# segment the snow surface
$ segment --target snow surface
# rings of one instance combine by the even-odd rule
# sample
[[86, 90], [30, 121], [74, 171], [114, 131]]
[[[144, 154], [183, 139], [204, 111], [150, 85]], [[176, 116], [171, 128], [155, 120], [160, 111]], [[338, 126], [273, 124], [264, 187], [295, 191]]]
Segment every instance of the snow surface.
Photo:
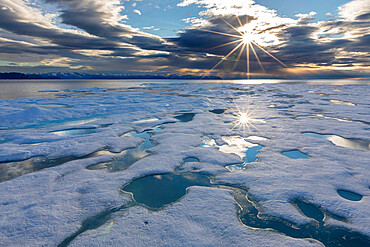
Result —
[[[240, 224], [236, 217], [236, 205], [232, 198], [231, 191], [194, 186], [190, 188], [187, 195], [179, 202], [170, 207], [158, 212], [151, 212], [144, 208], [140, 207], [129, 208], [128, 210], [115, 213], [108, 223], [97, 229], [89, 231], [79, 236], [70, 246], [119, 246], [124, 243], [125, 246], [253, 246], [322, 246], [317, 242], [298, 239], [288, 238], [284, 236], [261, 230], [250, 229]], [[112, 227], [108, 228], [112, 221]]]
[[[312, 222], [296, 208], [292, 201], [299, 200], [311, 203], [324, 211], [348, 219], [342, 222], [327, 216], [326, 224], [343, 227], [370, 236], [370, 189], [369, 151], [335, 146], [328, 140], [304, 136], [303, 132], [338, 135], [345, 138], [358, 138], [369, 143], [370, 105], [370, 91], [368, 85], [347, 85], [343, 86], [327, 85], [273, 84], [251, 85], [198, 83], [148, 84], [145, 88], [108, 90], [100, 88], [70, 90], [60, 98], [0, 100], [0, 177], [4, 182], [0, 183], [0, 243], [5, 246], [55, 246], [78, 230], [84, 220], [112, 208], [128, 203], [131, 199], [119, 191], [122, 185], [142, 176], [172, 172], [188, 157], [196, 157], [200, 162], [188, 162], [180, 168], [187, 171], [200, 172], [215, 176], [215, 181], [248, 188], [248, 195], [257, 205], [260, 217], [273, 216], [301, 225]], [[317, 242], [291, 238], [273, 231], [252, 229], [242, 225], [238, 220], [234, 200], [229, 191], [220, 189], [192, 187], [187, 195], [178, 202], [158, 212], [151, 212], [141, 207], [134, 207], [113, 214], [114, 224], [102, 240], [101, 236], [110, 222], [96, 229], [82, 233], [71, 244], [77, 246], [98, 246], [100, 241], [114, 245], [124, 242], [132, 246], [158, 245], [219, 246], [231, 245], [272, 246], [300, 246], [317, 245]], [[132, 130], [140, 132], [163, 123], [161, 128], [153, 131], [151, 140], [157, 144], [148, 151], [152, 154], [135, 163], [123, 171], [111, 173], [106, 170], [87, 170], [87, 166], [112, 160], [121, 150], [136, 147], [142, 139], [123, 135]], [[264, 147], [259, 153], [257, 162], [249, 163], [244, 171], [228, 172], [225, 166], [242, 162], [240, 149], [257, 143]], [[70, 157], [74, 160], [57, 166], [39, 170], [33, 167], [32, 158], [56, 159]], [[254, 121], [246, 128], [236, 125], [238, 110], [251, 112], [251, 118], [264, 121]], [[53, 132], [71, 129], [84, 129], [95, 128], [93, 133], [70, 136], [57, 136]], [[364, 196], [360, 201], [345, 200], [336, 191], [341, 189], [351, 191]], [[296, 149], [310, 155], [309, 159], [290, 159], [280, 153]], [[235, 152], [227, 146], [230, 136], [245, 138], [243, 144]], [[179, 122], [174, 117], [183, 113], [196, 113], [193, 120], [188, 122]], [[216, 145], [200, 147], [203, 135], [215, 139]], [[110, 155], [88, 157], [98, 150], [107, 150]], [[215, 114], [209, 111], [215, 109], [228, 109], [222, 114]], [[43, 108], [44, 105], [65, 105], [69, 107]], [[23, 105], [33, 105], [24, 110]]]

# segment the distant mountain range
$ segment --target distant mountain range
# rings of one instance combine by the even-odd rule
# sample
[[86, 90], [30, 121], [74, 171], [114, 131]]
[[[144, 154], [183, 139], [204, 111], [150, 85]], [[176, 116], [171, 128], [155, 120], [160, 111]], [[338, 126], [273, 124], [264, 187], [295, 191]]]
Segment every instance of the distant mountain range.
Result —
[[62, 72], [57, 72], [38, 74], [27, 74], [15, 72], [11, 72], [9, 73], [0, 73], [0, 79], [181, 79], [185, 80], [204, 79], [220, 80], [222, 78], [215, 76], [204, 76], [186, 75], [168, 74], [170, 75], [162, 74], [141, 75], [121, 74], [97, 74], [79, 73], [75, 72], [71, 73], [67, 72], [61, 73]]

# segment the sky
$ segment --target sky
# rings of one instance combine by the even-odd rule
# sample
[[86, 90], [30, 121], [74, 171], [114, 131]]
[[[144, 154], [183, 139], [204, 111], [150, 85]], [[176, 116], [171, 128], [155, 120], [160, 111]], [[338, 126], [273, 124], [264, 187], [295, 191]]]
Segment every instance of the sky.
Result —
[[116, 74], [172, 74], [215, 75], [225, 78], [269, 78], [273, 77], [286, 78], [294, 77], [321, 78], [357, 78], [370, 76], [370, 27], [370, 0], [281, 0], [277, 1], [261, 0], [135, 0], [0, 0], [0, 72], [46, 73], [51, 72], [107, 73]]

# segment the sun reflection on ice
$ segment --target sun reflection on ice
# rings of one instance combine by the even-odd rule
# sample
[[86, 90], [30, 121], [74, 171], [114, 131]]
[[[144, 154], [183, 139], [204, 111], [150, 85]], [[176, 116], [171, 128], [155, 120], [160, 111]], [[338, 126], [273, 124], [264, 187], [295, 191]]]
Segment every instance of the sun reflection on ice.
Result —
[[247, 113], [240, 113], [239, 118], [240, 125], [241, 124], [245, 124], [249, 123], [250, 119]]
[[237, 107], [238, 111], [234, 117], [236, 119], [233, 123], [234, 125], [231, 131], [237, 128], [238, 128], [239, 131], [242, 128], [244, 135], [247, 129], [249, 134], [250, 133], [252, 132], [252, 128], [260, 132], [260, 131], [255, 125], [255, 124], [260, 123], [266, 123], [266, 121], [255, 117], [254, 114], [255, 111], [245, 110], [240, 110], [239, 107]]

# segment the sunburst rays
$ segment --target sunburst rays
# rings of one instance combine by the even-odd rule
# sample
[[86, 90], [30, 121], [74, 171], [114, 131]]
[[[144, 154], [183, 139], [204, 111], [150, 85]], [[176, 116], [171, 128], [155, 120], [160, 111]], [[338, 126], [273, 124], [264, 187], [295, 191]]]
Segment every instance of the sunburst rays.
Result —
[[[248, 18], [244, 26], [238, 15], [236, 17], [238, 22], [240, 26], [239, 28], [234, 27], [233, 25], [224, 19], [222, 19], [232, 30], [236, 31], [239, 35], [204, 29], [198, 29], [200, 30], [212, 33], [227, 36], [237, 39], [208, 49], [210, 50], [234, 44], [238, 44], [227, 54], [214, 66], [209, 70], [207, 72], [204, 76], [208, 75], [217, 68], [220, 64], [231, 56], [235, 52], [239, 51], [237, 58], [234, 65], [232, 69], [235, 70], [236, 66], [243, 55], [244, 50], [246, 54], [247, 66], [246, 70], [247, 72], [247, 78], [250, 79], [251, 72], [250, 67], [250, 58], [252, 53], [256, 59], [263, 72], [266, 73], [266, 71], [256, 51], [255, 47], [260, 49], [263, 52], [272, 58], [284, 67], [289, 68], [286, 64], [281, 61], [265, 49], [255, 41], [257, 35], [262, 35], [258, 33], [254, 35], [252, 31], [248, 31]], [[240, 29], [245, 29], [241, 31]]]

